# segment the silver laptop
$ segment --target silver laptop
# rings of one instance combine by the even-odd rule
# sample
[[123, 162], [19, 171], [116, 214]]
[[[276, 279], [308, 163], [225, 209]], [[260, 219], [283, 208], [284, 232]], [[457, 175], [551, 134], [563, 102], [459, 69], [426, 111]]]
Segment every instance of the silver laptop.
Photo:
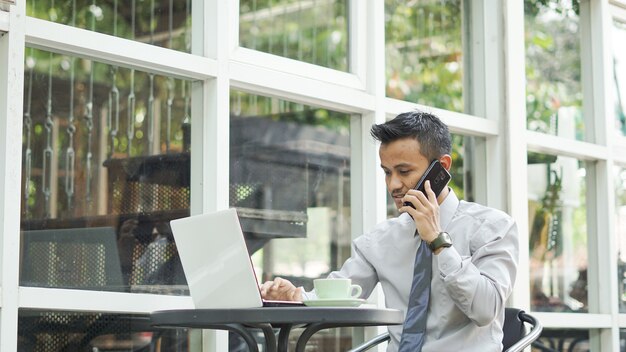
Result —
[[266, 306], [295, 305], [301, 305], [301, 302], [267, 301], [262, 300], [257, 279], [254, 272], [236, 210], [232, 208], [214, 213], [193, 216], [172, 220], [170, 224], [194, 305], [196, 309], [243, 308], [250, 308]]

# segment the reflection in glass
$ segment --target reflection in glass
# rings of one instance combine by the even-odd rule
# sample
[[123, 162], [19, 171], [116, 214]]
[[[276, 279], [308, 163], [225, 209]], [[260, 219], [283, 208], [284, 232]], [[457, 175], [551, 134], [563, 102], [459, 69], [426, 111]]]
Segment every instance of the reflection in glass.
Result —
[[[614, 82], [615, 126], [616, 132], [620, 135], [626, 135], [626, 47], [622, 45], [613, 45]], [[612, 40], [613, 43], [622, 43], [626, 42], [626, 23], [614, 19], [613, 23]]]
[[[300, 277], [304, 280], [322, 276], [341, 265], [349, 253], [350, 239], [349, 223], [350, 215], [350, 174], [349, 115], [266, 97], [251, 95], [236, 91], [231, 93], [231, 128], [230, 205], [237, 207], [240, 213], [253, 213], [264, 219], [249, 235], [261, 241], [256, 248], [260, 248], [268, 242], [275, 251], [269, 258], [265, 250], [263, 274], [265, 279], [275, 275]], [[293, 237], [272, 240], [278, 237]]]
[[587, 266], [588, 266], [585, 183], [586, 167], [584, 162], [568, 157], [529, 153], [528, 157], [529, 227], [531, 308], [535, 311], [568, 312], [584, 312], [588, 311], [587, 292]]
[[615, 166], [613, 170], [614, 174], [616, 212], [615, 217], [615, 231], [617, 235], [618, 253], [618, 272], [619, 308], [621, 313], [626, 313], [626, 168]]
[[348, 32], [348, 0], [319, 0], [315, 1], [295, 0], [276, 0], [272, 1], [240, 0], [240, 18], [239, 41], [241, 46], [252, 49], [342, 71], [348, 71], [348, 47], [349, 43]]
[[[472, 167], [471, 162], [465, 158], [465, 156], [474, 154], [474, 139], [477, 137], [471, 137], [452, 134], [452, 163], [450, 171], [452, 178], [448, 186], [453, 189], [459, 199], [463, 199], [467, 201], [474, 201], [473, 189], [470, 185], [475, 171]], [[391, 195], [387, 191], [387, 217], [389, 218], [398, 216], [399, 214]]]
[[187, 351], [191, 340], [197, 340], [193, 336], [198, 336], [198, 331], [189, 329], [161, 329], [150, 326], [149, 319], [147, 315], [89, 312], [47, 311], [20, 309], [18, 319], [18, 351], [44, 351], [48, 352], [67, 351], [144, 351], [153, 350], [154, 346], [160, 346], [161, 351]]
[[30, 286], [59, 287], [122, 291], [147, 289], [159, 291], [162, 285], [169, 285], [168, 290], [176, 294], [186, 291], [186, 284], [168, 223], [171, 219], [186, 216], [189, 211], [189, 174], [190, 82], [28, 48], [26, 53], [25, 80], [21, 226], [23, 230], [21, 284]]
[[109, 0], [105, 1], [99, 0], [26, 0], [27, 15], [38, 18], [83, 29], [86, 29], [102, 33], [185, 52], [191, 52], [191, 0], [182, 1], [178, 0]]
[[[249, 250], [260, 281], [270, 280], [277, 276], [286, 278], [308, 290], [313, 288], [312, 279], [326, 276], [331, 270], [337, 270], [350, 255], [351, 234], [350, 173], [350, 115], [267, 97], [231, 91], [230, 146], [230, 207], [236, 207], [241, 218]], [[344, 329], [340, 350], [348, 350], [351, 346], [350, 329]], [[328, 334], [316, 334], [314, 338], [322, 339]]]
[[589, 330], [575, 329], [546, 329], [544, 328], [540, 337], [532, 345], [532, 352], [557, 351], [567, 351], [586, 352], [590, 351], [589, 336]]
[[526, 86], [527, 126], [529, 130], [580, 140], [584, 140], [584, 125], [582, 113], [583, 98], [581, 77], [579, 1], [553, 0], [541, 1], [525, 0], [526, 56]]
[[463, 75], [462, 14], [463, 10], [462, 1], [458, 0], [435, 1], [431, 0], [410, 2], [394, 0], [385, 0], [386, 70], [387, 82], [386, 95], [389, 97], [464, 113], [463, 90]]

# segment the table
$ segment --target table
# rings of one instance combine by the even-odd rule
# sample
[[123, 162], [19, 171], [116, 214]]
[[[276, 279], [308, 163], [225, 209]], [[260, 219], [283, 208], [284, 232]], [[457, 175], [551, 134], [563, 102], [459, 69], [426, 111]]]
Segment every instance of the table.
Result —
[[[261, 329], [266, 338], [267, 352], [288, 352], [288, 340], [292, 327], [296, 326], [306, 328], [298, 339], [296, 346], [296, 352], [303, 352], [306, 344], [312, 335], [323, 329], [342, 327], [355, 327], [389, 325], [399, 325], [403, 323], [404, 318], [400, 310], [369, 308], [347, 307], [302, 307], [270, 307], [239, 309], [194, 309], [157, 311], [152, 313], [150, 317], [152, 326], [163, 327], [180, 327], [208, 329], [228, 330], [237, 333], [243, 337], [251, 351], [258, 352], [258, 348], [252, 334], [245, 328], [250, 327]], [[278, 341], [275, 335], [273, 329], [279, 329]]]

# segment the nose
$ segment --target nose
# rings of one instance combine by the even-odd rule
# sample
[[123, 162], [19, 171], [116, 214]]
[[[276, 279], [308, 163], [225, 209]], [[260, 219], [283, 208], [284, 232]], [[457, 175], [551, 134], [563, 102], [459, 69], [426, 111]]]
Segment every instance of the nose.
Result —
[[402, 182], [401, 182], [400, 178], [392, 174], [392, 175], [389, 176], [387, 182], [388, 190], [391, 194], [395, 190], [401, 189], [403, 186]]

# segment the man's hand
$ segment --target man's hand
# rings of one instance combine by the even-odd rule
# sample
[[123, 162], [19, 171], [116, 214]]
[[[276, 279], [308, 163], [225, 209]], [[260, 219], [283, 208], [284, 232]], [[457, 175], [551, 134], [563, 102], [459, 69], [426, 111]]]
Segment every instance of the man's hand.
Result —
[[438, 201], [430, 185], [430, 181], [425, 181], [425, 187], [426, 195], [420, 191], [414, 190], [409, 190], [402, 200], [405, 202], [410, 202], [415, 208], [409, 206], [405, 206], [400, 209], [400, 211], [409, 213], [413, 218], [415, 222], [416, 228], [422, 240], [424, 240], [428, 243], [432, 242], [442, 230], [440, 225], [439, 206]]
[[261, 285], [260, 289], [262, 298], [267, 299], [273, 300], [296, 301], [302, 301], [302, 293], [301, 289], [296, 287], [289, 281], [280, 277], [276, 277], [273, 281], [267, 281]]

